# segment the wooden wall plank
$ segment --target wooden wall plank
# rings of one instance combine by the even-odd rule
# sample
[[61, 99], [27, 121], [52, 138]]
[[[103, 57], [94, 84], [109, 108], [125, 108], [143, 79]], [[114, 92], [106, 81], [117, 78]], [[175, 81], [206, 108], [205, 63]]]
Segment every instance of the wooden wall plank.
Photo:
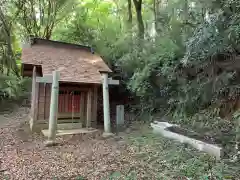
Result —
[[46, 94], [44, 83], [39, 83], [39, 90], [38, 105], [38, 115], [37, 119], [46, 119], [46, 104], [45, 106], [46, 97], [45, 92]]
[[89, 128], [91, 127], [92, 115], [92, 96], [93, 92], [92, 94], [92, 89], [89, 89], [89, 90], [87, 94], [87, 112], [86, 123], [86, 127]]
[[80, 103], [80, 119], [83, 124], [85, 123], [85, 115], [84, 111], [85, 107], [84, 108], [85, 104], [85, 95], [86, 93], [85, 92], [81, 92]]
[[36, 92], [35, 99], [35, 104], [34, 109], [35, 107], [34, 113], [35, 111], [34, 118], [35, 122], [38, 118], [39, 110], [39, 94], [40, 94], [39, 90], [39, 86], [40, 84], [36, 82], [35, 89], [36, 87], [36, 91], [35, 94]]
[[31, 101], [31, 115], [33, 119], [34, 113], [35, 107], [34, 109], [35, 103], [36, 89], [36, 68], [34, 65], [33, 69], [32, 82], [32, 86]]

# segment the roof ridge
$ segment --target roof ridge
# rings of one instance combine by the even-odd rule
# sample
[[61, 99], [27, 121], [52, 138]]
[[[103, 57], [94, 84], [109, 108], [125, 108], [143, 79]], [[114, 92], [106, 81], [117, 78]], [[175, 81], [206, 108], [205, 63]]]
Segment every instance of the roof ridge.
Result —
[[45, 44], [60, 45], [68, 46], [72, 48], [76, 48], [83, 49], [87, 50], [93, 54], [94, 54], [94, 51], [92, 47], [78, 44], [70, 43], [65, 42], [61, 41], [50, 40], [42, 38], [36, 37], [31, 37], [31, 45], [38, 44]]

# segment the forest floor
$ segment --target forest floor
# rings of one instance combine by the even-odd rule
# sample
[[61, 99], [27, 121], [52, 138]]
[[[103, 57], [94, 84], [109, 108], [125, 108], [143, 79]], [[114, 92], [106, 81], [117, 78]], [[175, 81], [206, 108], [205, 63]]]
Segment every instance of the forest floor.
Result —
[[133, 180], [134, 179], [152, 179], [157, 180], [186, 179], [190, 177], [197, 179], [211, 175], [217, 177], [220, 175], [216, 175], [223, 166], [221, 162], [213, 164], [211, 158], [204, 154], [197, 152], [191, 148], [177, 144], [174, 142], [156, 137], [152, 134], [148, 126], [138, 123], [131, 128], [131, 131], [122, 133], [118, 136], [112, 138], [104, 139], [100, 136], [102, 132], [92, 135], [79, 135], [62, 137], [56, 138], [60, 145], [52, 147], [46, 147], [44, 143], [46, 139], [40, 134], [30, 132], [27, 120], [28, 109], [22, 107], [15, 111], [6, 114], [0, 115], [0, 179], [25, 180], [38, 179], [51, 180], [55, 179], [60, 180], [69, 180], [67, 179], [81, 180], [85, 179], [90, 180], [125, 179]]

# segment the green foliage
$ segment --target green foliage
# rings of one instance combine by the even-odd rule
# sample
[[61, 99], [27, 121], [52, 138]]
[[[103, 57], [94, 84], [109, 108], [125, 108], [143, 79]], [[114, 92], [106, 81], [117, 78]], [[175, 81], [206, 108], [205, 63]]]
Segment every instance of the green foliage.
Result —
[[109, 174], [108, 180], [116, 180], [120, 179], [129, 180], [137, 180], [137, 176], [136, 175], [134, 172], [132, 172], [126, 175], [124, 175], [120, 172], [113, 172], [110, 176]]
[[3, 73], [10, 74], [8, 73], [14, 72], [17, 76], [18, 74], [18, 70], [16, 62], [16, 55], [15, 51], [17, 48], [17, 44], [15, 35], [13, 33], [12, 22], [10, 17], [8, 17], [2, 9], [0, 6], [0, 72]]
[[132, 6], [133, 20], [130, 28], [127, 22], [127, 4], [120, 1], [116, 3], [110, 3], [106, 1], [89, 0], [79, 4], [76, 9], [76, 13], [64, 22], [58, 25], [53, 34], [54, 39], [77, 43], [81, 43], [92, 46], [104, 59], [113, 70], [120, 69], [116, 74], [122, 78], [122, 84], [135, 95], [154, 112], [160, 110], [177, 114], [183, 114], [187, 117], [191, 116], [200, 111], [216, 104], [220, 107], [220, 102], [224, 99], [232, 98], [238, 96], [239, 87], [238, 84], [239, 80], [237, 69], [233, 64], [227, 65], [221, 64], [223, 60], [230, 64], [239, 50], [239, 6], [239, 2], [230, 0], [226, 1], [198, 1], [190, 0], [186, 1], [172, 0], [163, 5], [159, 0], [142, 2], [144, 3], [142, 14], [145, 25], [145, 39], [138, 39], [137, 33], [136, 13]]
[[[137, 95], [143, 96], [148, 94], [153, 88], [152, 81], [157, 85], [159, 84], [155, 83], [156, 79], [152, 79], [152, 75], [163, 76], [168, 76], [170, 68], [169, 67], [173, 62], [179, 48], [171, 39], [167, 38], [163, 38], [160, 40], [155, 42], [155, 43], [147, 41], [143, 42], [143, 48], [134, 48], [132, 52], [129, 52], [134, 56], [130, 56], [127, 54], [121, 58], [123, 65], [124, 66], [131, 64], [136, 68], [129, 82], [129, 88], [133, 91], [137, 93]], [[136, 58], [138, 60], [136, 63]], [[153, 47], [150, 46], [155, 46]]]
[[27, 36], [32, 35], [36, 37], [40, 37], [48, 39], [50, 39], [52, 35], [52, 32], [56, 25], [62, 21], [63, 19], [71, 17], [67, 15], [71, 14], [76, 4], [76, 0], [56, 0], [52, 1], [40, 0], [42, 1], [34, 0], [29, 1], [21, 0], [10, 0], [9, 4], [11, 4], [11, 5], [8, 10], [14, 11], [18, 11], [15, 22], [16, 20], [17, 24], [19, 29], [20, 28], [22, 32], [21, 37], [26, 38], [23, 36]]
[[87, 178], [81, 177], [83, 176], [79, 176], [75, 179], [78, 180], [85, 180]]
[[21, 78], [14, 76], [9, 77], [9, 76], [0, 75], [0, 98], [3, 99], [7, 99], [5, 98], [12, 99], [19, 99], [19, 98], [27, 96], [30, 91], [31, 83], [30, 79], [26, 78]]

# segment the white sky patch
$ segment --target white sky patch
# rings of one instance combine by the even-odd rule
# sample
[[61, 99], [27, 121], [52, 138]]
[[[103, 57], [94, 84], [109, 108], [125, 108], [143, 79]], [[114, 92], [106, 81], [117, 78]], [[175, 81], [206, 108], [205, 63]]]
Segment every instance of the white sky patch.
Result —
[[196, 2], [191, 2], [190, 5], [190, 7], [195, 8], [196, 6]]
[[40, 19], [40, 13], [38, 11], [36, 14], [36, 19]]

